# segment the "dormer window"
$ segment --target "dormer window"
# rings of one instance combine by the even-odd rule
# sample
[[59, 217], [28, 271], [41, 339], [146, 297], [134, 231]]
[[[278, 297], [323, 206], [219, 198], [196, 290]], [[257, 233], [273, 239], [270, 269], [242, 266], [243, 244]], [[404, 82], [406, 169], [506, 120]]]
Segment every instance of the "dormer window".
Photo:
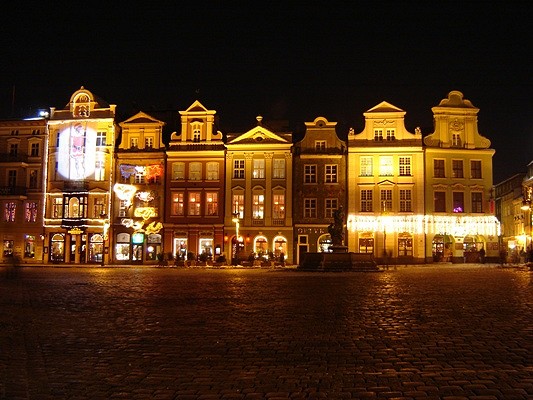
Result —
[[452, 136], [452, 146], [455, 147], [462, 147], [462, 145], [461, 134], [457, 133], [453, 133]]
[[89, 117], [90, 113], [90, 99], [88, 95], [83, 93], [82, 93], [75, 98], [73, 102], [73, 113], [74, 117]]
[[191, 124], [192, 134], [192, 141], [195, 142], [200, 142], [201, 140], [201, 132], [202, 124], [199, 122], [195, 122]]
[[387, 129], [386, 132], [386, 140], [388, 141], [392, 141], [396, 139], [395, 136], [395, 129]]
[[383, 130], [381, 129], [374, 129], [374, 140], [377, 141], [383, 141]]

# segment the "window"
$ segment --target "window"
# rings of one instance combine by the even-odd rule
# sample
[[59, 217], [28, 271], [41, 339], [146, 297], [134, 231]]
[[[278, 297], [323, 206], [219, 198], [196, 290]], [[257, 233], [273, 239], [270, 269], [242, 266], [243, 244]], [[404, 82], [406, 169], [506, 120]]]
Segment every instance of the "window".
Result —
[[139, 184], [144, 184], [145, 182], [145, 172], [144, 168], [136, 168], [135, 170], [134, 179], [134, 183]]
[[326, 149], [326, 141], [324, 140], [316, 140], [315, 143], [315, 151], [319, 152], [327, 150]]
[[371, 157], [362, 156], [360, 159], [360, 176], [373, 176], [373, 158]]
[[207, 165], [207, 180], [219, 180], [219, 163], [217, 162], [208, 162]]
[[189, 194], [188, 211], [188, 215], [193, 216], [198, 216], [200, 215], [201, 203], [201, 197], [199, 192], [190, 192]]
[[399, 175], [402, 176], [411, 176], [411, 157], [399, 157]]
[[171, 215], [178, 216], [183, 216], [184, 214], [184, 193], [182, 192], [172, 193], [172, 202]]
[[386, 140], [390, 141], [395, 140], [395, 129], [386, 129]]
[[411, 257], [413, 254], [413, 240], [411, 236], [406, 234], [401, 234], [401, 235], [398, 239], [398, 256], [401, 257]]
[[105, 179], [105, 161], [103, 160], [96, 160], [95, 162], [95, 166], [94, 177], [95, 181], [104, 181]]
[[284, 194], [274, 194], [273, 197], [273, 219], [284, 219], [285, 217], [285, 198]]
[[276, 158], [274, 159], [273, 160], [273, 178], [276, 179], [284, 179], [285, 177], [285, 159]]
[[39, 187], [39, 183], [38, 178], [39, 175], [37, 170], [30, 170], [29, 173], [29, 183], [28, 187], [31, 189], [36, 189]]
[[445, 176], [445, 163], [443, 159], [434, 159], [433, 161], [434, 177], [437, 178], [444, 178]]
[[327, 218], [333, 218], [334, 213], [338, 208], [338, 199], [336, 198], [329, 198], [325, 199], [325, 213], [324, 217]]
[[232, 213], [233, 215], [238, 214], [238, 218], [242, 219], [243, 217], [244, 219], [244, 195], [242, 194], [234, 194], [232, 198]]
[[105, 213], [106, 208], [106, 204], [105, 197], [96, 197], [95, 199], [94, 197], [93, 210], [93, 218], [101, 218], [105, 216], [106, 212]]
[[263, 219], [264, 217], [264, 194], [260, 193], [262, 194], [255, 194], [253, 195], [252, 204], [252, 218], [255, 219]]
[[60, 197], [54, 197], [52, 203], [52, 218], [62, 218], [63, 214], [63, 199]]
[[174, 162], [172, 165], [172, 180], [185, 180], [185, 163], [183, 162]]
[[309, 184], [313, 184], [317, 183], [317, 166], [315, 165], [304, 165], [304, 183]]
[[18, 155], [18, 143], [11, 143], [9, 146], [9, 155], [14, 157]]
[[234, 160], [233, 167], [233, 178], [238, 179], [244, 179], [245, 177], [245, 160]]
[[152, 149], [154, 146], [154, 138], [152, 137], [145, 137], [145, 148], [150, 149]]
[[139, 145], [139, 138], [137, 137], [134, 137], [130, 138], [130, 148], [133, 149], [138, 149]]
[[456, 213], [462, 213], [465, 211], [464, 206], [464, 193], [462, 192], [453, 192], [453, 212]]
[[15, 170], [8, 170], [8, 178], [7, 180], [8, 186], [13, 187], [17, 186], [17, 171]]
[[361, 191], [361, 212], [372, 212], [373, 210], [373, 191], [370, 189], [364, 189], [362, 190]]
[[31, 144], [30, 155], [32, 157], [38, 157], [40, 152], [40, 144], [38, 143], [33, 143]]
[[7, 202], [5, 203], [4, 216], [4, 221], [7, 222], [15, 222], [16, 212], [16, 203], [14, 202]]
[[33, 223], [37, 221], [37, 213], [38, 207], [36, 202], [26, 202], [25, 205], [25, 222], [31, 222]]
[[452, 160], [452, 174], [453, 178], [462, 178], [464, 177], [463, 172], [463, 160]]
[[472, 192], [471, 194], [472, 208], [472, 213], [482, 213], [483, 211], [483, 197], [481, 192]]
[[404, 189], [406, 190], [401, 189], [399, 193], [400, 195], [400, 212], [411, 212], [412, 210], [412, 191], [409, 189]]
[[96, 137], [96, 146], [106, 146], [106, 132], [97, 132]]
[[437, 191], [435, 192], [434, 193], [434, 211], [437, 212], [446, 212], [446, 193], [441, 191]]
[[452, 133], [452, 147], [462, 147], [462, 143], [461, 136], [459, 133]]
[[380, 176], [393, 176], [393, 157], [391, 156], [381, 156], [380, 159]]
[[390, 189], [382, 189], [380, 192], [380, 198], [381, 212], [388, 212], [392, 211], [392, 190]]
[[383, 141], [383, 130], [381, 129], [374, 129], [374, 140], [377, 141]]
[[265, 160], [263, 159], [254, 159], [253, 162], [253, 170], [252, 174], [254, 179], [264, 179], [265, 177]]
[[217, 216], [218, 214], [218, 193], [216, 192], [206, 192], [206, 211], [207, 215], [212, 216]]
[[198, 181], [202, 179], [202, 164], [199, 162], [193, 162], [189, 164], [189, 180], [194, 181]]
[[196, 122], [191, 124], [192, 136], [193, 142], [200, 142], [201, 138], [201, 131], [202, 125], [200, 122]]
[[337, 183], [338, 181], [337, 171], [338, 167], [337, 165], [326, 165], [325, 168], [325, 183]]
[[130, 206], [128, 200], [119, 200], [119, 207], [118, 216], [121, 217], [126, 217]]
[[482, 177], [482, 168], [481, 161], [479, 160], [471, 160], [470, 164], [471, 168], [471, 178], [474, 179], [481, 179]]
[[307, 198], [305, 199], [304, 200], [304, 218], [316, 218], [317, 216], [317, 200], [314, 198]]

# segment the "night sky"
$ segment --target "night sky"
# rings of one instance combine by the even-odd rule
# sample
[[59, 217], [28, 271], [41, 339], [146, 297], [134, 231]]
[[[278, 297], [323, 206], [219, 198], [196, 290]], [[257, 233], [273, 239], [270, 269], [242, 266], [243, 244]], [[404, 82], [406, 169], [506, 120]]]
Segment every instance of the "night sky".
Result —
[[65, 107], [73, 92], [83, 86], [108, 102], [117, 105], [118, 118], [125, 119], [138, 110], [185, 110], [196, 98], [219, 115], [219, 129], [225, 132], [244, 131], [254, 126], [256, 115], [262, 115], [266, 121], [276, 119], [287, 120], [297, 137], [304, 129], [304, 122], [323, 116], [338, 123], [338, 135], [345, 139], [349, 127], [361, 132], [364, 122], [363, 112], [385, 100], [406, 111], [406, 126], [411, 133], [419, 125], [424, 135], [431, 133], [433, 128], [431, 107], [436, 106], [452, 90], [459, 90], [479, 109], [479, 132], [491, 140], [496, 153], [494, 160], [494, 183], [526, 170], [526, 165], [533, 160], [532, 73], [533, 36], [531, 32], [532, 8], [527, 2], [448, 1], [356, 2], [352, 5], [318, 2], [215, 2], [203, 1], [193, 5], [184, 5], [147, 2], [143, 5], [114, 2], [54, 2], [29, 5], [17, 1], [3, 7], [0, 25], [2, 53], [0, 64], [0, 117], [16, 116], [40, 107]]

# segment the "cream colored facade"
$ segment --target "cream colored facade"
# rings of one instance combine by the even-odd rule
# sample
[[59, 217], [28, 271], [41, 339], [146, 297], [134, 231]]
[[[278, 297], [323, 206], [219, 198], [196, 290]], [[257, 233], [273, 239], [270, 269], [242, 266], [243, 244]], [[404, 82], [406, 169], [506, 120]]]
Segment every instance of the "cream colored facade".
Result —
[[72, 95], [68, 104], [64, 109], [51, 108], [50, 118], [48, 122], [48, 155], [45, 180], [46, 184], [44, 218], [45, 262], [60, 263], [109, 263], [109, 243], [108, 230], [110, 223], [112, 189], [115, 177], [113, 173], [115, 140], [118, 127], [115, 122], [115, 105], [111, 105], [98, 98], [82, 87]]
[[113, 204], [111, 216], [111, 230], [109, 234], [113, 239], [110, 249], [112, 262], [118, 264], [154, 264], [159, 263], [163, 256], [163, 231], [165, 188], [165, 146], [163, 142], [163, 128], [165, 123], [143, 112], [139, 112], [121, 123], [120, 143], [116, 152], [116, 158], [114, 174], [115, 178], [113, 189]]
[[287, 262], [293, 263], [292, 178], [292, 134], [275, 132], [262, 124], [262, 117], [257, 117], [258, 125], [243, 134], [228, 134], [225, 173], [226, 179], [225, 216], [224, 223], [226, 235], [224, 251], [228, 257], [237, 258], [247, 260], [252, 252], [259, 259], [278, 260], [282, 252]]
[[408, 132], [405, 127], [404, 119], [406, 112], [384, 101], [364, 113], [365, 126], [362, 132], [357, 134], [351, 130], [348, 136], [348, 163], [347, 182], [348, 202], [347, 213], [348, 251], [359, 253], [370, 253], [383, 262], [387, 262], [391, 259], [397, 262], [424, 262], [424, 160], [422, 144], [422, 136], [419, 130], [414, 133]]
[[43, 217], [44, 169], [46, 162], [47, 139], [46, 132], [46, 121], [43, 117], [25, 120], [8, 120], [0, 121], [0, 205], [1, 209], [0, 230], [0, 237], [2, 248], [0, 256], [1, 262], [10, 263], [15, 257], [23, 263], [31, 263], [42, 262], [44, 255]]
[[479, 262], [479, 251], [483, 248], [488, 258], [497, 258], [499, 253], [498, 244], [499, 224], [494, 215], [494, 207], [492, 195], [492, 158], [495, 152], [490, 146], [492, 142], [478, 132], [477, 108], [458, 91], [453, 91], [437, 106], [432, 108], [435, 123], [434, 132], [424, 138], [426, 173], [425, 177], [426, 241], [426, 261]]

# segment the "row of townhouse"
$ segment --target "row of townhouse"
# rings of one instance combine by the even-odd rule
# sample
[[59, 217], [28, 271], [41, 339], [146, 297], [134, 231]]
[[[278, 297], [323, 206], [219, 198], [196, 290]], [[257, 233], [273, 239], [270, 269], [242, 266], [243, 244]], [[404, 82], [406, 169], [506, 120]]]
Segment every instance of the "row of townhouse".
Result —
[[420, 129], [410, 134], [403, 123], [406, 112], [384, 101], [364, 113], [366, 127], [359, 133], [350, 130], [345, 141], [338, 137], [335, 123], [321, 117], [307, 123], [304, 137], [294, 143], [292, 133], [270, 128], [258, 116], [256, 125], [248, 131], [224, 134], [216, 129], [216, 112], [195, 101], [187, 110], [179, 112], [181, 125], [164, 144], [165, 122], [142, 111], [118, 123], [115, 108], [81, 86], [63, 109], [52, 108], [45, 119], [0, 121], [0, 150], [5, 155], [0, 161], [0, 197], [3, 213], [0, 228], [4, 263], [16, 256], [28, 263], [121, 264], [157, 264], [161, 257], [183, 260], [197, 258], [217, 260], [223, 255], [228, 261], [281, 260], [298, 265], [307, 252], [328, 251], [331, 240], [328, 229], [336, 210], [342, 208], [346, 217], [345, 243], [351, 252], [373, 253], [376, 258], [405, 263], [476, 260], [482, 247], [489, 257], [498, 255], [499, 222], [494, 216], [492, 193], [492, 155], [489, 140], [478, 133], [477, 108], [455, 90], [433, 108], [435, 131], [423, 138]]

